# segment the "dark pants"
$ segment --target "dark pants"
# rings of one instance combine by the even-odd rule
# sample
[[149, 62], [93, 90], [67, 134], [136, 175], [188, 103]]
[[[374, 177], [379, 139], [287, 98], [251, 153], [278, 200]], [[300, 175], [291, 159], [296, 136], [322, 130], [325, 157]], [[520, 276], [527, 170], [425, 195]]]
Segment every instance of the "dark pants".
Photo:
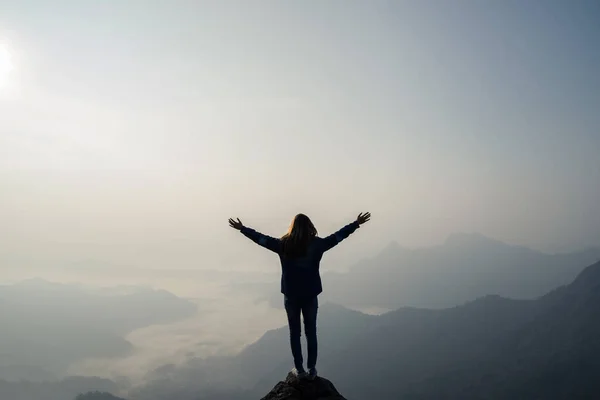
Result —
[[290, 334], [290, 343], [295, 366], [299, 371], [303, 371], [303, 360], [301, 344], [301, 327], [300, 316], [302, 313], [307, 343], [307, 350], [308, 356], [307, 365], [308, 369], [316, 367], [317, 355], [317, 336], [316, 325], [318, 305], [318, 301], [316, 296], [311, 298], [288, 298], [287, 295], [284, 299], [284, 303], [287, 315]]

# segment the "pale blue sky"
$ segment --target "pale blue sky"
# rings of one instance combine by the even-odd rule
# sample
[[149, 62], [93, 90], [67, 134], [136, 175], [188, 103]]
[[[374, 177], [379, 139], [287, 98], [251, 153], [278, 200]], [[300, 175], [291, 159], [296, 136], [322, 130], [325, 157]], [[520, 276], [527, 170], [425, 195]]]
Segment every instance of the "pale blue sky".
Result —
[[228, 229], [226, 220], [231, 215], [268, 234], [281, 235], [295, 212], [309, 213], [324, 235], [350, 221], [360, 211], [371, 210], [374, 219], [345, 250], [332, 254], [330, 264], [348, 264], [352, 258], [374, 254], [391, 239], [412, 247], [440, 243], [452, 231], [476, 231], [505, 241], [546, 250], [570, 250], [600, 243], [600, 4], [596, 1], [115, 1], [0, 1], [0, 44], [11, 51], [14, 66], [9, 84], [0, 89], [0, 233], [5, 263], [58, 264], [90, 259], [108, 263], [147, 266], [214, 266], [236, 264], [241, 258], [262, 265], [256, 249]]

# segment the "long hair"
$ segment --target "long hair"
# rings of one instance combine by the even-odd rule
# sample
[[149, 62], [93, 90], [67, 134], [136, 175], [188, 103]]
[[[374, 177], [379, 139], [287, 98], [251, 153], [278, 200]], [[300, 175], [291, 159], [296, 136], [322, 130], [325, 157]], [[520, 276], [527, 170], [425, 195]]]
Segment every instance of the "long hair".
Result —
[[303, 214], [297, 214], [292, 221], [286, 234], [282, 236], [281, 240], [282, 246], [282, 254], [286, 257], [291, 258], [300, 257], [306, 254], [306, 251], [311, 240], [317, 235], [317, 231], [309, 217]]

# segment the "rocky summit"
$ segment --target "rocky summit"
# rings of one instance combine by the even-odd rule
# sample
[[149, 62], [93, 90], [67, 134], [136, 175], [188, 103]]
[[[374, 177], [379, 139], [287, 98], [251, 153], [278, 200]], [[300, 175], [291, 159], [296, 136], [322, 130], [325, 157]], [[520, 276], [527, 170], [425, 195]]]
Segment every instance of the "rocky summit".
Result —
[[322, 377], [318, 377], [313, 380], [305, 379], [299, 379], [290, 372], [286, 379], [280, 382], [264, 397], [260, 400], [346, 400], [336, 389], [330, 381]]

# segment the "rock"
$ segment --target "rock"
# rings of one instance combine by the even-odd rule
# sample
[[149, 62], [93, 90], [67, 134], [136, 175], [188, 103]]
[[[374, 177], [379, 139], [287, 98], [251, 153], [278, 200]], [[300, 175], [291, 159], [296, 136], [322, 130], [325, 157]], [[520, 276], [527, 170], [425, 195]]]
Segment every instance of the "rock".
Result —
[[346, 400], [335, 388], [333, 384], [328, 380], [319, 376], [313, 380], [305, 379], [299, 379], [290, 372], [285, 380], [280, 382], [264, 397], [260, 400]]

